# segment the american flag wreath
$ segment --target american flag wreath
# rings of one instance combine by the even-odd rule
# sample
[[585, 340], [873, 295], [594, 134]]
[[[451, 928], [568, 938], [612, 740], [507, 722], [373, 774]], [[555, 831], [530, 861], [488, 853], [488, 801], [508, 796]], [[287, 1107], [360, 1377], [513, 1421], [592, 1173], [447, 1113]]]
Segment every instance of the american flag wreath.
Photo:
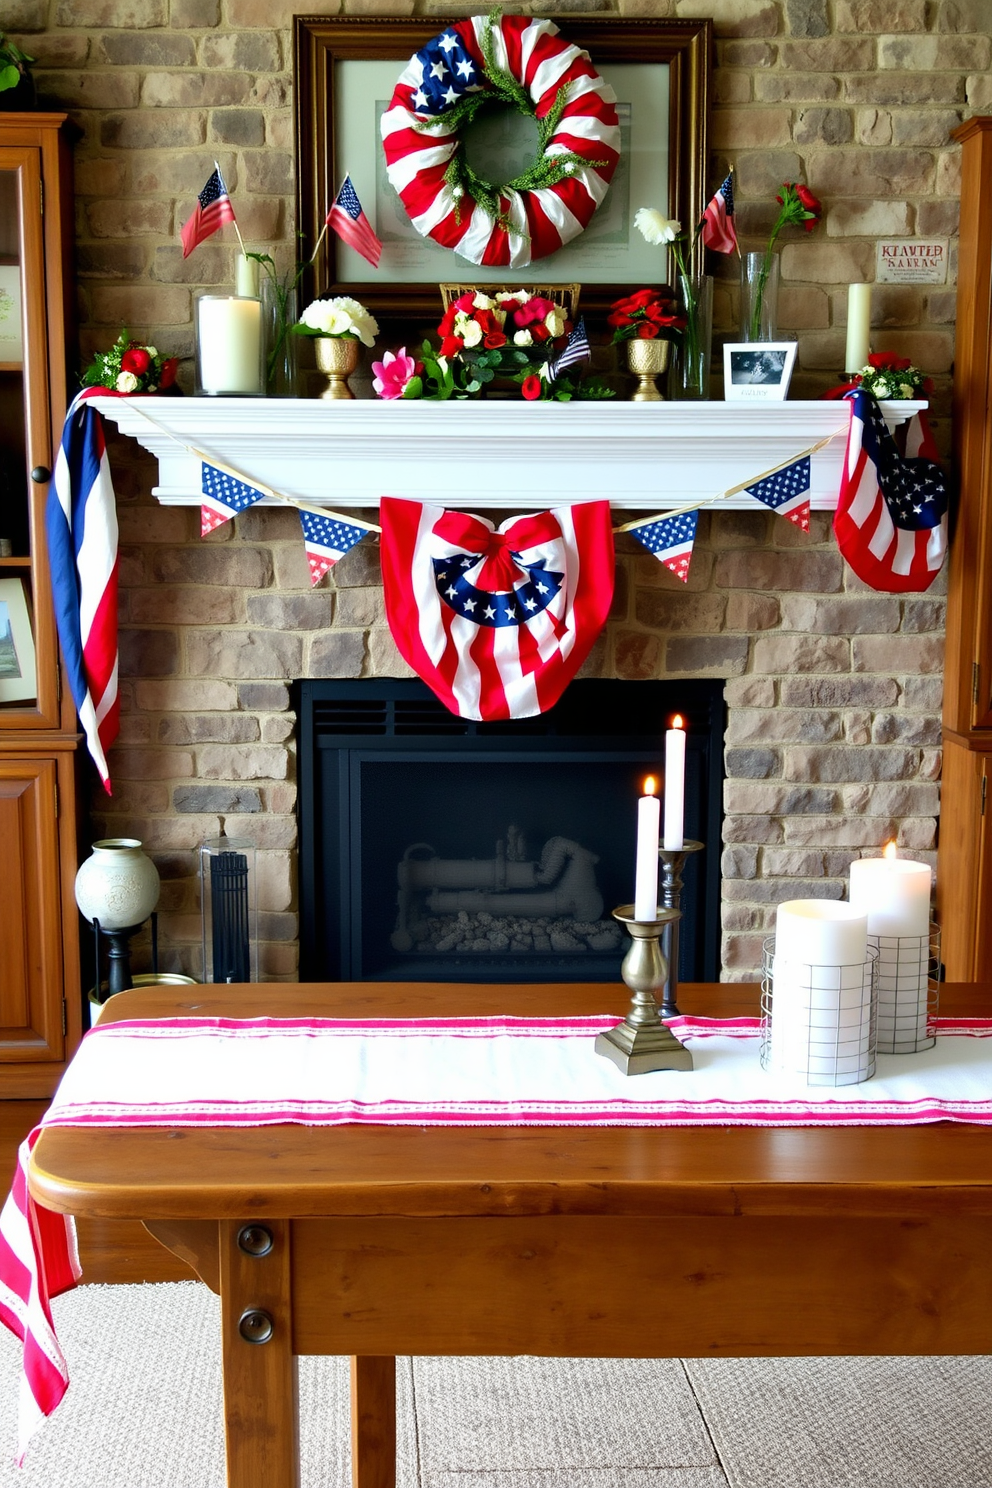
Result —
[[[388, 177], [418, 232], [475, 264], [521, 267], [554, 252], [582, 232], [605, 196], [619, 160], [620, 132], [614, 93], [592, 66], [587, 53], [562, 38], [553, 22], [522, 16], [477, 16], [453, 23], [412, 57], [398, 80], [380, 124]], [[536, 118], [539, 138], [538, 155], [518, 178], [499, 187], [482, 180], [464, 158], [459, 128], [494, 99]]]
[[497, 528], [487, 519], [399, 498], [383, 497], [380, 504], [382, 569], [387, 620], [401, 655], [453, 713], [467, 719], [489, 720], [531, 717], [552, 707], [581, 666], [607, 619], [614, 587], [614, 549], [609, 501], [592, 501], [513, 518]]

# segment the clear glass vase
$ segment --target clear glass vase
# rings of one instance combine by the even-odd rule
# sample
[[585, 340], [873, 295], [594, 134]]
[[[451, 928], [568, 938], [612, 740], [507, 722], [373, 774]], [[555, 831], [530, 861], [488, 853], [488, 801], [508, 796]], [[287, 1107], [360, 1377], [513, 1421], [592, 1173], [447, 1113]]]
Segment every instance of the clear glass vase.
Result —
[[770, 249], [765, 251], [744, 253], [741, 260], [740, 341], [747, 343], [778, 341], [778, 302], [780, 279], [780, 255]]
[[713, 279], [708, 276], [679, 275], [679, 291], [680, 313], [686, 322], [675, 360], [671, 389], [672, 396], [679, 400], [709, 400], [710, 386], [713, 296]]
[[261, 277], [261, 291], [266, 363], [266, 394], [273, 397], [296, 397], [298, 372], [298, 339], [291, 331], [298, 318], [297, 289], [282, 284], [263, 269]]

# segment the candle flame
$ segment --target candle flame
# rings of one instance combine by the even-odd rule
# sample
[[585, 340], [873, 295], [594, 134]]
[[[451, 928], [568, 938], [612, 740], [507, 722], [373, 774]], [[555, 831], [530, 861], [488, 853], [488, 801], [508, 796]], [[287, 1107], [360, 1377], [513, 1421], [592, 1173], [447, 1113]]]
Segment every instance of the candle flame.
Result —
[[654, 776], [650, 775], [644, 779], [643, 792], [645, 796], [655, 796], [657, 792], [657, 782]]
[[883, 850], [883, 856], [889, 860], [893, 860], [897, 857], [896, 846], [896, 842], [893, 840], [886, 844]]
[[682, 715], [677, 714], [672, 718], [671, 727], [674, 729], [680, 730], [684, 729], [684, 721]]

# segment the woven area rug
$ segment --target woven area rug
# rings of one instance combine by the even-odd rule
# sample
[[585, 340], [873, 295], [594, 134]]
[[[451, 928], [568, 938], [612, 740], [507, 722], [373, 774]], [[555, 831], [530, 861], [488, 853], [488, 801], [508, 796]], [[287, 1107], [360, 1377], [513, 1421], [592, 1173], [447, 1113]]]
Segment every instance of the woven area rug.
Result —
[[[404, 1359], [398, 1367], [399, 1488], [989, 1488], [992, 1483], [992, 1358], [922, 1360], [679, 1360]], [[0, 1330], [0, 1488], [224, 1488], [218, 1302], [204, 1286], [192, 1282], [136, 1286], [83, 1286], [53, 1304], [74, 1380], [64, 1404], [34, 1440], [24, 1469], [13, 1467], [19, 1356], [17, 1342]], [[334, 1358], [301, 1361], [302, 1488], [350, 1488], [347, 1360]]]

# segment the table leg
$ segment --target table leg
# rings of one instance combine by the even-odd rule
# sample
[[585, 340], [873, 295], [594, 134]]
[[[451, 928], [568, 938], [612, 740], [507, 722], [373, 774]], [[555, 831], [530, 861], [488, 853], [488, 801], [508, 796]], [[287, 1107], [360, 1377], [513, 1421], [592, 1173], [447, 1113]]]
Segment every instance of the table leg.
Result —
[[395, 1358], [390, 1356], [352, 1356], [351, 1361], [351, 1411], [352, 1479], [353, 1488], [396, 1488], [396, 1466]]
[[228, 1488], [299, 1488], [297, 1363], [292, 1344], [291, 1313], [290, 1221], [267, 1220], [263, 1222], [221, 1221], [219, 1225], [220, 1277], [222, 1316], [224, 1396]]

